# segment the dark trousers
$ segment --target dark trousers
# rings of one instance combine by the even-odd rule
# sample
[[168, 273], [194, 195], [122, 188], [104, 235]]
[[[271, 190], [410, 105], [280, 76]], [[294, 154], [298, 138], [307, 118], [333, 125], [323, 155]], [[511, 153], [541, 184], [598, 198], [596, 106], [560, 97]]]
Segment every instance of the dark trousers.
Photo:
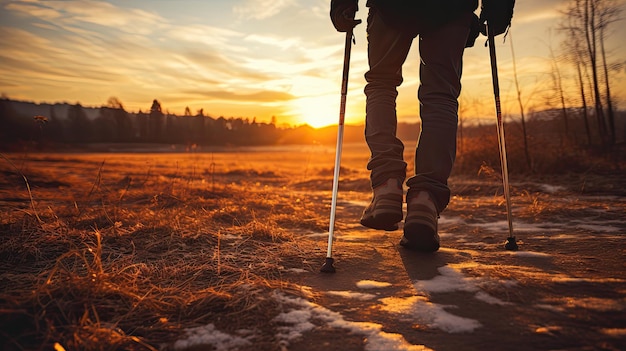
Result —
[[[439, 213], [449, 204], [450, 192], [447, 182], [456, 156], [456, 136], [458, 116], [458, 98], [461, 89], [462, 57], [470, 30], [472, 15], [468, 13], [438, 28], [418, 36], [420, 59], [420, 84], [418, 92], [420, 107], [421, 129], [415, 155], [415, 175], [407, 180], [408, 191], [407, 199], [420, 190], [427, 190], [435, 201]], [[397, 123], [396, 104], [397, 88], [403, 81], [402, 68], [414, 38], [410, 35], [386, 26], [373, 6], [368, 13], [367, 27], [369, 71], [365, 74], [366, 116], [365, 138], [371, 153], [367, 167], [371, 172], [371, 183], [373, 188], [392, 178], [405, 179], [407, 163], [403, 159], [404, 144], [396, 137]]]

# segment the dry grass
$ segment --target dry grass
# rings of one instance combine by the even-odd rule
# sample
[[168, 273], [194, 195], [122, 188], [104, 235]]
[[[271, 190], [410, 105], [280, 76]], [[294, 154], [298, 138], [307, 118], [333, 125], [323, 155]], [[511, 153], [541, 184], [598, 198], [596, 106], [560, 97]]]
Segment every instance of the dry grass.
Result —
[[[288, 181], [271, 172], [250, 172], [225, 166], [209, 174], [167, 159], [153, 161], [153, 167], [142, 168], [140, 159], [112, 157], [113, 161], [97, 162], [94, 156], [40, 156], [23, 161], [21, 171], [33, 185], [33, 197], [26, 196], [18, 176], [7, 177], [0, 185], [1, 198], [13, 201], [3, 203], [0, 248], [0, 336], [4, 350], [51, 349], [56, 342], [67, 350], [154, 350], [173, 341], [187, 328], [213, 323], [222, 330], [270, 328], [257, 323], [259, 319], [270, 321], [277, 311], [269, 292], [278, 289], [299, 295], [299, 287], [283, 277], [288, 267], [310, 269], [311, 247], [297, 239], [296, 233], [304, 231], [323, 231], [327, 204], [285, 190]], [[258, 341], [259, 349], [273, 349], [273, 334], [266, 332], [266, 339]], [[181, 157], [199, 166], [203, 161]]]
[[[52, 349], [56, 344], [67, 350], [142, 350], [165, 349], [189, 328], [211, 323], [227, 333], [240, 329], [258, 330], [255, 347], [260, 350], [277, 349], [271, 320], [279, 311], [270, 294], [274, 289], [303, 295], [288, 269], [318, 270], [327, 243], [304, 240], [302, 233], [321, 233], [327, 231], [334, 150], [321, 146], [317, 151], [304, 148], [287, 152], [225, 152], [218, 154], [56, 154], [8, 155], [9, 162], [0, 162], [0, 344], [3, 350]], [[557, 217], [594, 213], [607, 217], [619, 215], [624, 206], [602, 212], [583, 203], [556, 204], [554, 198], [538, 187], [538, 183], [563, 185], [566, 192], [583, 195], [589, 192], [623, 195], [626, 184], [620, 174], [597, 176], [590, 172], [526, 180], [523, 174], [511, 172], [516, 216], [526, 221], [549, 221]], [[450, 182], [454, 196], [447, 211], [471, 222], [504, 219], [500, 174], [483, 157], [470, 163], [483, 166], [478, 176], [455, 176]], [[361, 201], [369, 196], [366, 149], [346, 145], [342, 162], [340, 190], [343, 198]], [[356, 205], [342, 211], [362, 211]], [[411, 163], [411, 150], [407, 149], [406, 159]], [[348, 215], [358, 219], [359, 212]]]

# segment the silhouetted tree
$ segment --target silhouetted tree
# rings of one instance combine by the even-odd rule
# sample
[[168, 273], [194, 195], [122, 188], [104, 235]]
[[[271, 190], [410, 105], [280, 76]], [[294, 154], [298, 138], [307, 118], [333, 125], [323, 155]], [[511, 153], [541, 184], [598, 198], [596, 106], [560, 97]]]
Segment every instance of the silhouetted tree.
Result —
[[[106, 107], [108, 109], [107, 114], [108, 118], [112, 119], [114, 132], [113, 141], [120, 142], [127, 142], [132, 141], [135, 133], [133, 124], [127, 111], [125, 111], [123, 104], [117, 97], [110, 97], [107, 102]], [[101, 111], [105, 109], [101, 107]]]
[[61, 142], [65, 141], [65, 133], [62, 122], [59, 119], [56, 113], [53, 105], [51, 105], [47, 123], [44, 129], [44, 139], [56, 142]]
[[113, 114], [114, 110], [110, 108], [106, 107], [101, 107], [97, 118], [93, 122], [95, 133], [93, 141], [102, 142], [107, 142], [116, 141], [115, 130], [115, 122]]
[[162, 141], [162, 133], [164, 118], [160, 102], [154, 98], [152, 105], [150, 109], [148, 130], [149, 136], [150, 141]]
[[168, 113], [165, 118], [165, 127], [164, 132], [160, 140], [169, 143], [174, 144], [183, 142], [184, 139], [181, 134], [180, 122], [179, 119], [187, 117], [178, 117], [174, 115]]
[[138, 140], [145, 142], [149, 140], [149, 124], [148, 115], [140, 110], [137, 114], [136, 117], [136, 123], [138, 127], [137, 136]]
[[30, 129], [28, 123], [32, 121], [32, 117], [28, 119], [18, 114], [11, 105], [10, 100], [1, 99], [0, 102], [0, 143], [5, 144], [11, 144], [21, 140], [29, 140]]
[[69, 107], [67, 119], [68, 127], [68, 141], [73, 142], [81, 143], [85, 143], [91, 141], [92, 133], [92, 124], [82, 106], [80, 103], [76, 103], [76, 104]]

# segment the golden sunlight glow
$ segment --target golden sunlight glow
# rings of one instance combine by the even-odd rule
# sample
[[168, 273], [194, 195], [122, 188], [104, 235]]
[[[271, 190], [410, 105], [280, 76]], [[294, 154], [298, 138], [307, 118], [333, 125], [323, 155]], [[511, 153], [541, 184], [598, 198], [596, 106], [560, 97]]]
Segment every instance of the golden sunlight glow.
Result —
[[315, 128], [318, 128], [330, 125], [337, 124], [339, 120], [339, 97], [335, 95], [321, 95], [323, 96], [305, 97], [299, 98], [293, 101], [292, 113], [297, 118], [300, 123], [305, 123]]

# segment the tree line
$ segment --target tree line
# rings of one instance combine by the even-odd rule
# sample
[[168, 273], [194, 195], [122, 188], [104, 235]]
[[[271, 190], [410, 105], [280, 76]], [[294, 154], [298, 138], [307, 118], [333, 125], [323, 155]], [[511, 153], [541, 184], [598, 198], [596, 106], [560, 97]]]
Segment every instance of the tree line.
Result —
[[208, 116], [201, 109], [193, 115], [187, 107], [183, 116], [163, 112], [160, 102], [155, 99], [147, 112], [129, 113], [117, 98], [110, 98], [105, 106], [99, 107], [97, 118], [90, 119], [83, 106], [79, 103], [69, 106], [66, 116], [58, 116], [52, 105], [48, 114], [33, 116], [24, 116], [11, 107], [11, 100], [0, 98], [0, 143], [5, 147], [26, 142], [45, 144], [118, 143], [149, 143], [195, 145], [268, 145], [280, 142], [291, 143], [296, 129], [313, 129], [309, 127], [277, 127], [275, 118], [269, 123], [261, 123], [249, 118], [221, 117], [215, 118]]

